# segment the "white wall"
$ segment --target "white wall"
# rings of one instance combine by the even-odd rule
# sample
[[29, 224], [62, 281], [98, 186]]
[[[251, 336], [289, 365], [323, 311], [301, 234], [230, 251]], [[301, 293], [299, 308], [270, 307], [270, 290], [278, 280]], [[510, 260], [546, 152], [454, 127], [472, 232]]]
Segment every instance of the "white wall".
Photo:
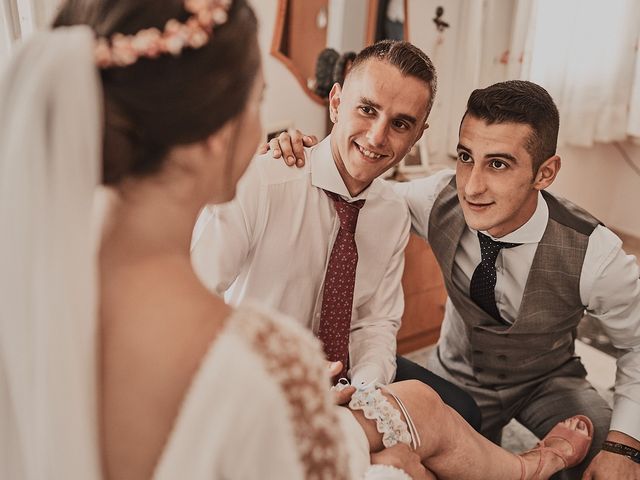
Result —
[[284, 123], [292, 122], [295, 127], [306, 133], [324, 136], [326, 107], [320, 105], [311, 100], [305, 93], [296, 79], [282, 63], [270, 54], [278, 4], [278, 0], [250, 0], [259, 22], [259, 42], [262, 53], [263, 63], [263, 69], [267, 86], [262, 109], [262, 115], [265, 132]]
[[[453, 84], [451, 80], [454, 76], [456, 52], [455, 37], [459, 30], [458, 19], [461, 9], [462, 0], [451, 0], [444, 2], [437, 0], [408, 0], [408, 24], [409, 40], [424, 51], [430, 58], [435, 66], [438, 77], [438, 89], [435, 102], [428, 120], [430, 126], [425, 135], [425, 139], [431, 153], [436, 152], [444, 152], [448, 149], [455, 148], [455, 144], [451, 145], [448, 141], [449, 135], [449, 119], [460, 107], [453, 97]], [[444, 41], [438, 42], [438, 33], [432, 20], [438, 5], [444, 5], [445, 11], [443, 19], [450, 22], [452, 26], [443, 33]], [[464, 112], [464, 106], [459, 116]]]
[[609, 227], [640, 238], [640, 214], [638, 210], [640, 203], [640, 177], [626, 161], [620, 152], [621, 147], [636, 166], [640, 168], [640, 146], [630, 142], [624, 142], [617, 145], [597, 143], [592, 147], [559, 147], [558, 152], [562, 159], [562, 168], [550, 191], [571, 200], [594, 215]]

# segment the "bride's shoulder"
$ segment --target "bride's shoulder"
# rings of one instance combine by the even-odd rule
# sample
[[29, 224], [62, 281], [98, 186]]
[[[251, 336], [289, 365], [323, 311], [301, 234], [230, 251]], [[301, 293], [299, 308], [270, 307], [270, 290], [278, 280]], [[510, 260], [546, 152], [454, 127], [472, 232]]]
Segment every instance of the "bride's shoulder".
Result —
[[242, 337], [249, 345], [252, 350], [266, 361], [270, 363], [289, 364], [288, 368], [304, 368], [308, 370], [308, 375], [312, 374], [320, 381], [327, 380], [326, 364], [319, 341], [309, 331], [287, 316], [283, 314], [262, 306], [246, 303], [236, 309], [230, 317], [228, 327], [229, 331]]

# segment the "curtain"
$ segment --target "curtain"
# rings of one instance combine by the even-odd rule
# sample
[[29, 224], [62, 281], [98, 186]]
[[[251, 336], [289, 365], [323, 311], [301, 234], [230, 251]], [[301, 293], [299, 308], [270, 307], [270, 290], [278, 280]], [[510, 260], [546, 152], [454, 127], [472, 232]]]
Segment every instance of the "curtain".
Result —
[[596, 141], [608, 142], [626, 139], [635, 69], [636, 47], [640, 30], [640, 2], [633, 0], [538, 0], [535, 14], [531, 18], [530, 32], [531, 44], [531, 62], [522, 71], [521, 77], [539, 83], [549, 91], [559, 108], [561, 121], [559, 144], [590, 146]]
[[[473, 89], [510, 79], [526, 79], [540, 84], [549, 91], [559, 108], [561, 121], [559, 144], [590, 146], [596, 141], [605, 142], [622, 140], [629, 134], [640, 135], [640, 72], [638, 47], [640, 28], [640, 2], [633, 0], [455, 0], [445, 3], [434, 0], [409, 0], [410, 39], [431, 56], [439, 74], [439, 91], [430, 119], [431, 127], [427, 135], [430, 154], [455, 154], [459, 125], [469, 95]], [[445, 5], [445, 19], [451, 26], [444, 31], [438, 33], [431, 21], [436, 5]]]
[[[531, 41], [529, 31], [530, 20], [536, 0], [453, 0], [446, 2], [435, 0], [409, 0], [408, 11], [410, 40], [425, 51], [431, 58], [438, 72], [438, 93], [429, 120], [430, 127], [424, 140], [431, 155], [446, 154], [455, 155], [460, 121], [466, 108], [466, 102], [472, 90], [510, 78], [520, 78], [522, 68], [530, 59], [528, 52]], [[432, 21], [437, 6], [444, 6], [443, 20], [450, 26], [438, 32]]]
[[46, 27], [54, 17], [56, 12], [63, 0], [0, 0], [0, 66], [4, 65], [10, 54], [12, 49], [16, 42], [27, 37], [35, 31]]

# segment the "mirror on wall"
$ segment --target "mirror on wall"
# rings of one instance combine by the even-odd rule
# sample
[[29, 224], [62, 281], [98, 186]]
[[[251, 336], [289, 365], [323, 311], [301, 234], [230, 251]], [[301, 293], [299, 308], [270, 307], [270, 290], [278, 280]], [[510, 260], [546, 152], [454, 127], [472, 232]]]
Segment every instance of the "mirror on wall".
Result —
[[409, 38], [405, 20], [407, 16], [407, 0], [279, 0], [271, 51], [272, 55], [283, 63], [297, 80], [309, 98], [320, 104], [326, 104], [326, 98], [321, 89], [317, 91], [316, 68], [319, 56], [321, 65], [331, 54], [324, 52], [328, 48], [334, 49], [339, 56], [348, 55], [348, 52], [357, 52], [366, 46], [378, 40], [386, 38], [402, 40]]
[[315, 72], [316, 59], [327, 43], [327, 34], [329, 7], [329, 0], [279, 0], [276, 22], [272, 44], [271, 54], [283, 63], [297, 80], [307, 95], [317, 103], [324, 104], [324, 100], [312, 91]]
[[404, 19], [408, 18], [407, 13], [407, 0], [370, 0], [368, 10], [368, 21], [366, 45], [371, 44], [384, 39], [399, 40], [408, 40], [407, 23]]

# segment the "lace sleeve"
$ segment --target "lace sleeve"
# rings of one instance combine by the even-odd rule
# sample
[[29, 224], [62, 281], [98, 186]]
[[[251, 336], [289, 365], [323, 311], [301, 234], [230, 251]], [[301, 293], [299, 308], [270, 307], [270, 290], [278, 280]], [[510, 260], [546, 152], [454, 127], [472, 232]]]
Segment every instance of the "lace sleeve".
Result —
[[291, 421], [300, 460], [307, 479], [328, 480], [349, 479], [348, 462], [339, 432], [335, 427], [337, 419], [329, 393], [328, 375], [319, 344], [308, 332], [292, 322], [251, 309], [243, 308], [242, 313], [238, 312], [232, 328], [236, 329], [250, 343], [251, 349], [263, 359], [266, 370], [279, 385], [289, 407], [289, 417]]

